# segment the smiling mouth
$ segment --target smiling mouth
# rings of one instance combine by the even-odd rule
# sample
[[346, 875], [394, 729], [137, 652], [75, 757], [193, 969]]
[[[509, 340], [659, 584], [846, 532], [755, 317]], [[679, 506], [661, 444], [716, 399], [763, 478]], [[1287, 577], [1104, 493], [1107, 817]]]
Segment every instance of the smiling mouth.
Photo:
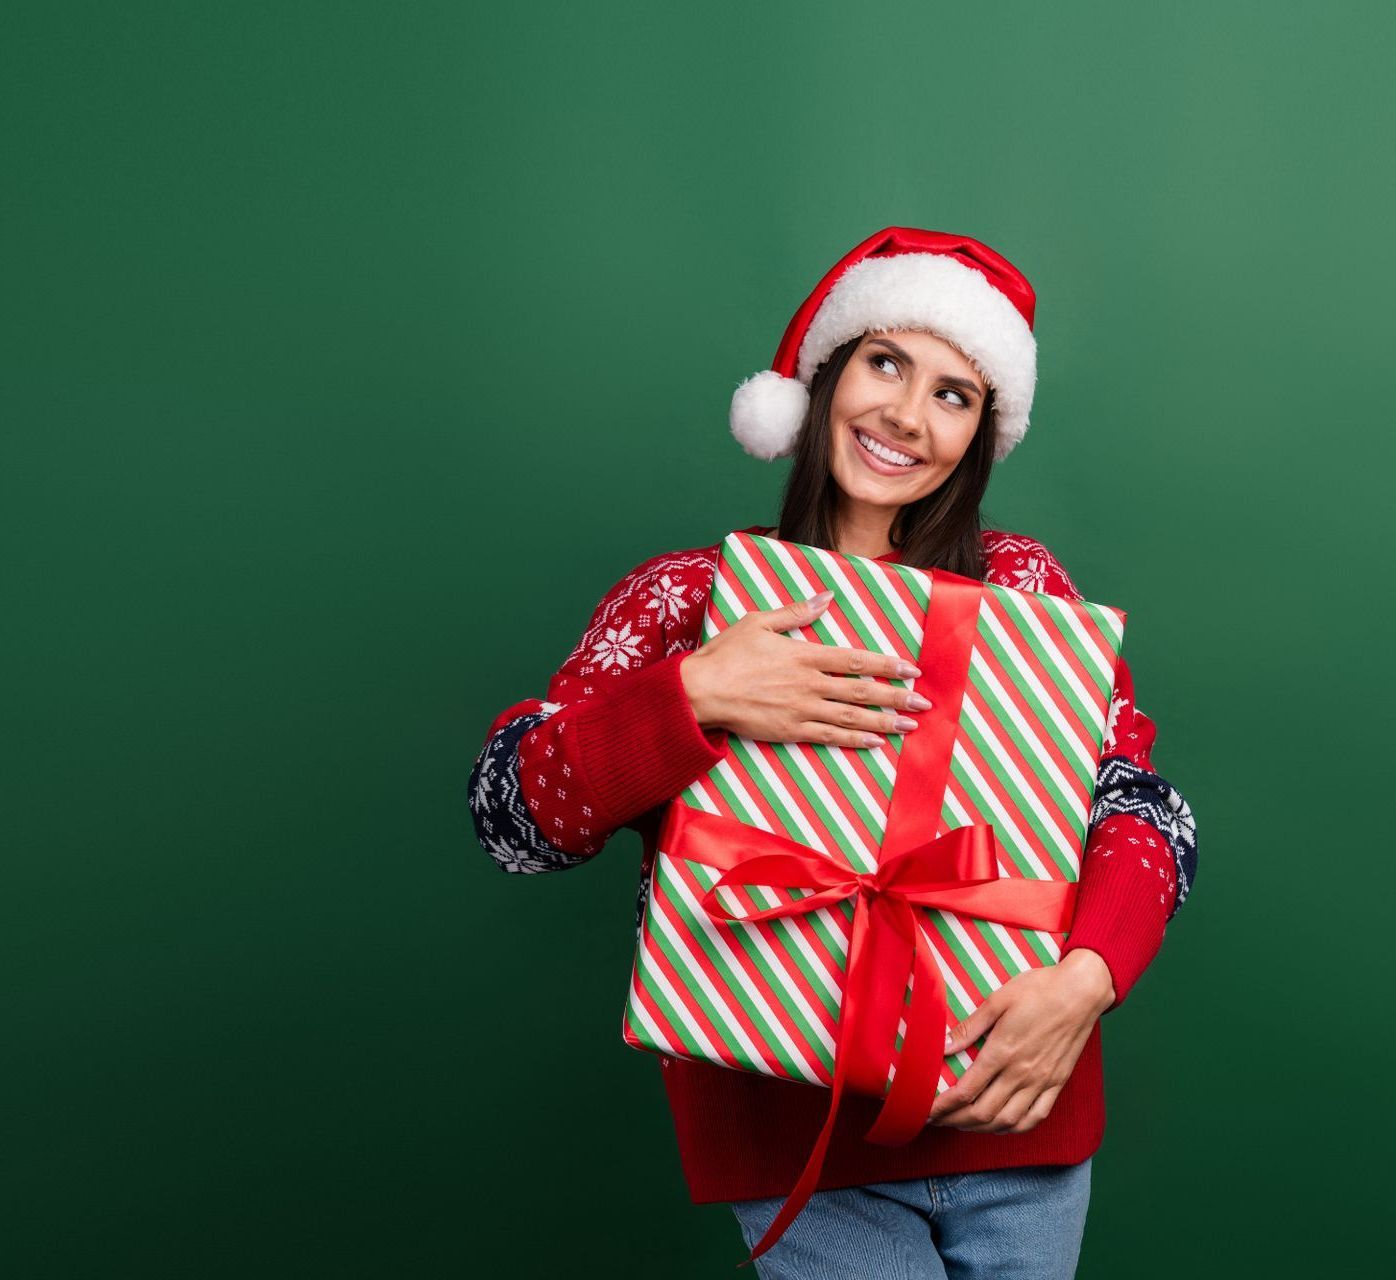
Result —
[[856, 428], [852, 428], [852, 433], [862, 453], [868, 458], [888, 469], [910, 471], [923, 464], [923, 460], [889, 448]]

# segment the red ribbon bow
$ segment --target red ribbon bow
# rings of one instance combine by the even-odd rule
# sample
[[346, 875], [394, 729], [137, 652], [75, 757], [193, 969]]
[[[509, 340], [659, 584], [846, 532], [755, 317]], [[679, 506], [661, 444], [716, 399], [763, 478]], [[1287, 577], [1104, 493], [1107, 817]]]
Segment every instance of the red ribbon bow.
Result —
[[[989, 823], [966, 826], [886, 858], [873, 873], [857, 873], [846, 861], [817, 852], [787, 837], [748, 826], [733, 818], [674, 804], [667, 814], [659, 846], [671, 855], [724, 870], [700, 902], [713, 919], [751, 922], [806, 913], [856, 894], [839, 1017], [835, 1029], [834, 1073], [828, 1115], [798, 1182], [747, 1263], [769, 1250], [815, 1190], [845, 1085], [870, 1096], [882, 1097], [891, 1063], [896, 1060], [897, 1071], [867, 1139], [887, 1146], [911, 1141], [924, 1127], [937, 1091], [949, 1013], [943, 976], [916, 920], [915, 908], [940, 908], [1020, 927], [1065, 932], [1074, 907], [1077, 884], [999, 877], [995, 837]], [[717, 900], [717, 890], [738, 884], [814, 890], [803, 898], [736, 916]], [[904, 1012], [907, 1028], [899, 1055], [895, 1049], [895, 1037]], [[914, 974], [910, 1008], [904, 1006], [908, 975]]]

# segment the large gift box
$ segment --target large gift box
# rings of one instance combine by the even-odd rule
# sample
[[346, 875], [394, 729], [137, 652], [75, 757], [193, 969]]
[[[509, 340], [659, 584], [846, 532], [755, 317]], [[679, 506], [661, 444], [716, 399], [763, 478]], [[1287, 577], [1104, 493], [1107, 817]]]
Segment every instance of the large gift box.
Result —
[[885, 1099], [869, 1140], [905, 1143], [922, 1130], [935, 1095], [964, 1074], [978, 1046], [944, 1059], [944, 1032], [1018, 972], [1055, 963], [1067, 935], [1126, 616], [1117, 609], [734, 531], [723, 541], [702, 631], [704, 644], [750, 611], [767, 611], [831, 588], [835, 598], [813, 624], [783, 633], [797, 640], [897, 655], [919, 666], [920, 677], [883, 682], [917, 689], [932, 702], [914, 730], [867, 749], [758, 741], [730, 734], [725, 759], [670, 802], [663, 816], [624, 1016], [623, 1038], [634, 1047], [832, 1088], [829, 1118], [799, 1184], [752, 1258], [769, 1248], [813, 1189], [842, 1089]]

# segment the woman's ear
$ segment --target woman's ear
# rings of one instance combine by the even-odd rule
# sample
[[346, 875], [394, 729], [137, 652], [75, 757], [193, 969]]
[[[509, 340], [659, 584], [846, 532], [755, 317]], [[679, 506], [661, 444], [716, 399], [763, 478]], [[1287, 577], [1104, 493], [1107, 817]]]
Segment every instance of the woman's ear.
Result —
[[[993, 388], [989, 388], [982, 402], [980, 418], [977, 433], [982, 436], [992, 436], [996, 437], [997, 433], [994, 416], [995, 412], [995, 400]], [[996, 443], [996, 440], [989, 443]]]

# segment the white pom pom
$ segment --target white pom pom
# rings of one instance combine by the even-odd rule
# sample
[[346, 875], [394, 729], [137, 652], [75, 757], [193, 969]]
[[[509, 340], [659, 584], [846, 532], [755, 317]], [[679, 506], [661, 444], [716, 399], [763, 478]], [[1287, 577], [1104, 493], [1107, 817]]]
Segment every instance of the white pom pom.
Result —
[[748, 454], [767, 460], [787, 455], [792, 451], [809, 405], [808, 391], [798, 379], [786, 378], [771, 369], [757, 373], [743, 382], [734, 390], [730, 410], [731, 432]]

